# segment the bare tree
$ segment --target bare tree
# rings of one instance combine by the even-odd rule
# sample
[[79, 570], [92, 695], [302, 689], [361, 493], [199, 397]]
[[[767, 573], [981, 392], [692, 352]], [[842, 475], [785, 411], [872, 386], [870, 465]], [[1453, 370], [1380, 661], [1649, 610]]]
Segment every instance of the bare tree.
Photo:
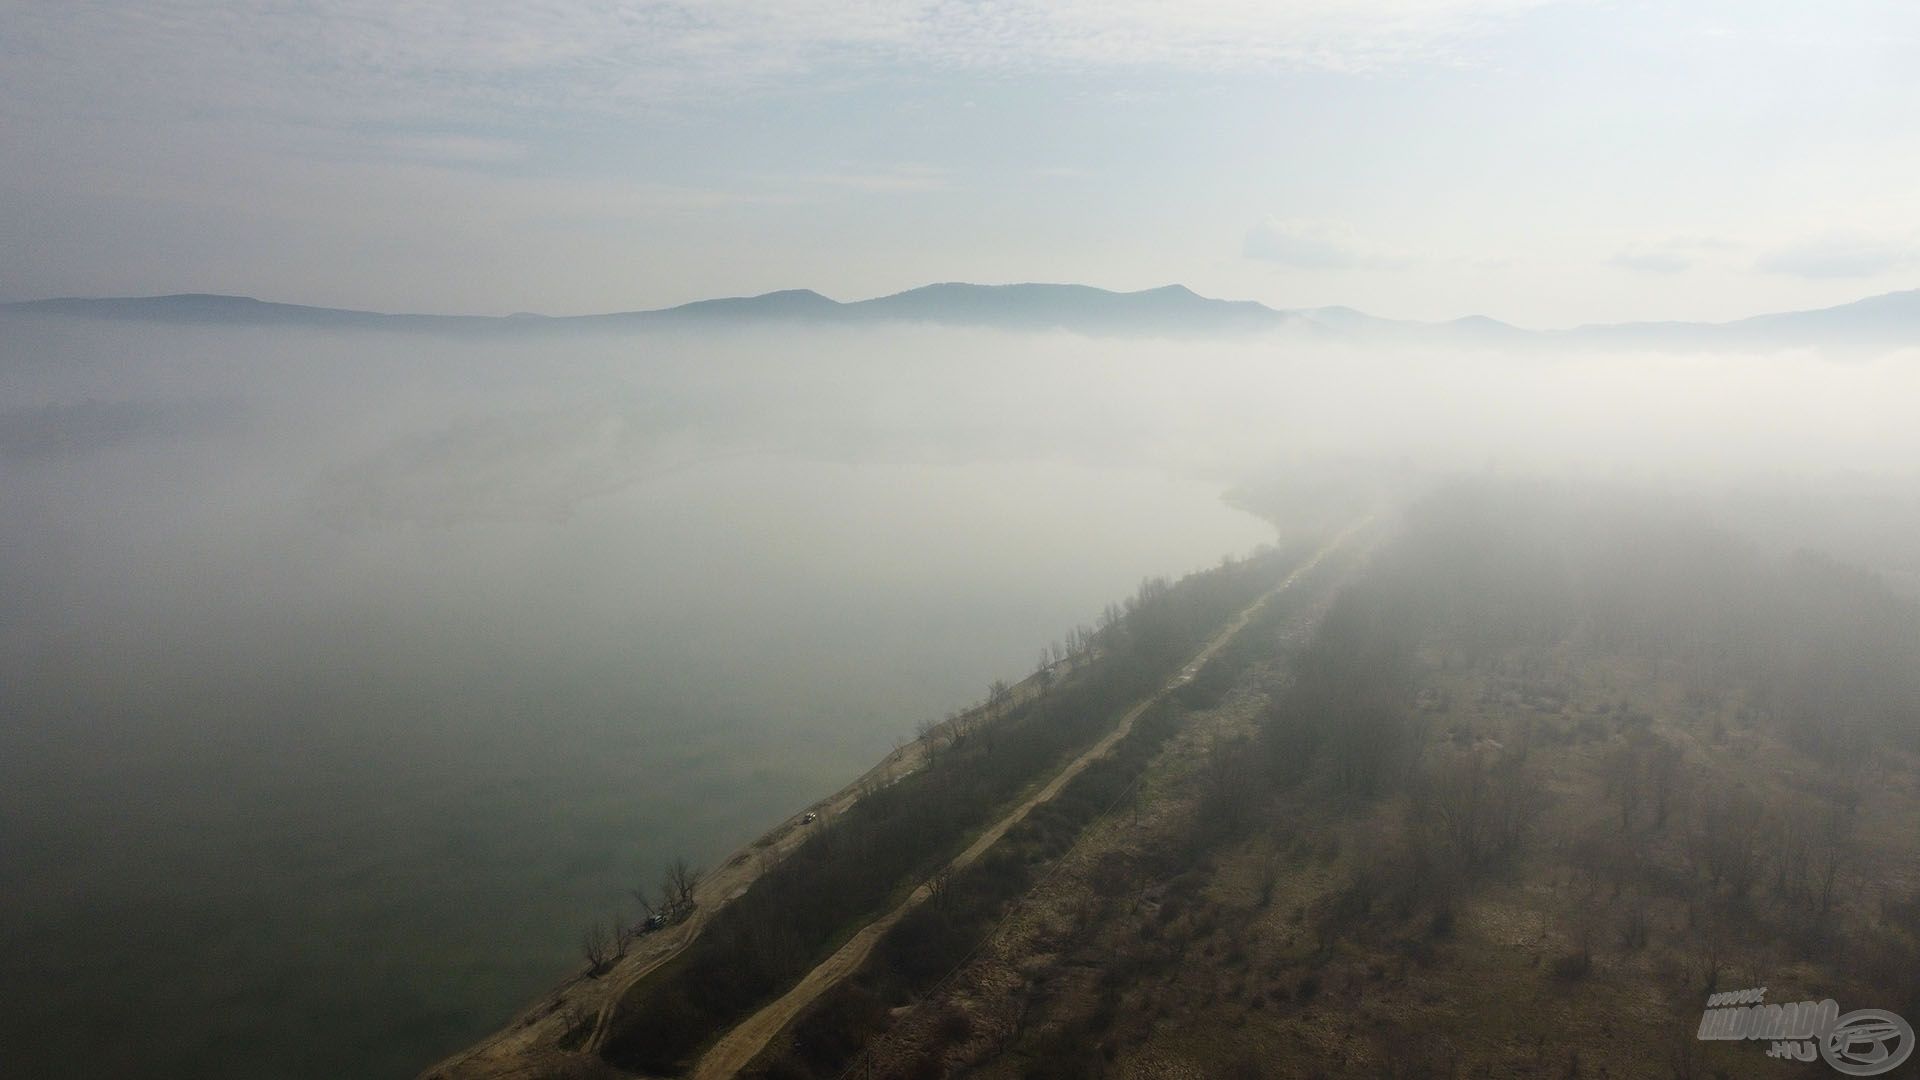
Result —
[[957, 714], [950, 714], [944, 721], [929, 718], [920, 722], [916, 727], [916, 739], [923, 747], [928, 766], [932, 768], [938, 765], [941, 753], [951, 741], [958, 722]]
[[943, 865], [926, 882], [929, 892], [929, 900], [936, 908], [945, 909], [952, 899], [952, 869], [950, 865]]
[[1071, 668], [1076, 670], [1091, 657], [1094, 647], [1094, 630], [1085, 624], [1079, 624], [1068, 631], [1066, 645], [1067, 657], [1070, 661]]
[[665, 871], [662, 892], [670, 919], [677, 922], [689, 916], [695, 907], [694, 893], [701, 878], [701, 871], [691, 866], [685, 858], [681, 857], [674, 860]]
[[1835, 897], [1838, 880], [1845, 855], [1842, 845], [1843, 837], [1835, 835], [1817, 847], [1813, 859], [1813, 906], [1816, 913], [1823, 919], [1830, 913]]
[[599, 975], [605, 970], [611, 956], [611, 942], [607, 929], [598, 922], [594, 922], [583, 931], [581, 941], [583, 955], [588, 964], [588, 973], [590, 977]]
[[[1564, 902], [1553, 916], [1570, 948], [1554, 957], [1548, 968], [1555, 977], [1571, 981], [1585, 978], [1591, 972], [1593, 945], [1597, 923], [1592, 914], [1603, 906], [1599, 898], [1600, 883], [1594, 875], [1576, 871], [1566, 878]], [[1559, 893], [1561, 887], [1557, 884], [1554, 892]]]
[[1709, 793], [1702, 799], [1697, 818], [1698, 825], [1691, 844], [1695, 861], [1706, 870], [1710, 883], [1736, 899], [1745, 899], [1760, 872], [1759, 824], [1763, 815], [1755, 800], [1743, 791], [1736, 790]]
[[1260, 778], [1255, 761], [1245, 738], [1226, 740], [1216, 738], [1209, 744], [1207, 759], [1202, 767], [1200, 795], [1196, 812], [1196, 829], [1207, 838], [1222, 838], [1239, 834], [1250, 824], [1258, 803]]
[[989, 712], [996, 716], [1002, 714], [1011, 703], [1012, 697], [1012, 690], [1009, 684], [1003, 679], [995, 679], [990, 686], [987, 704]]
[[953, 714], [947, 722], [948, 738], [949, 745], [958, 748], [981, 726], [981, 714], [977, 711], [964, 711]]
[[941, 735], [942, 721], [930, 717], [921, 719], [915, 726], [915, 741], [925, 744], [931, 749], [931, 744]]
[[1831, 910], [1848, 840], [1848, 819], [1839, 811], [1830, 809], [1823, 815], [1818, 808], [1807, 806], [1779, 816], [1779, 834], [1773, 841], [1775, 872], [1774, 892], [1810, 913], [1824, 918]]
[[1730, 955], [1730, 931], [1726, 920], [1718, 910], [1710, 904], [1703, 906], [1689, 904], [1689, 922], [1694, 933], [1693, 966], [1703, 993], [1711, 994], [1718, 989]]
[[1468, 754], [1432, 765], [1413, 785], [1414, 804], [1426, 828], [1436, 833], [1461, 868], [1473, 874], [1511, 857], [1520, 847], [1544, 802], [1544, 793], [1537, 779], [1517, 758], [1509, 755], [1490, 763], [1479, 754]]
[[1602, 763], [1602, 776], [1606, 792], [1619, 808], [1622, 831], [1631, 830], [1635, 816], [1646, 795], [1642, 754], [1638, 746], [1630, 744], [1617, 747], [1609, 753]]
[[1655, 816], [1654, 823], [1656, 828], [1664, 827], [1668, 819], [1673, 797], [1682, 779], [1683, 762], [1679, 748], [1662, 737], [1654, 743], [1647, 758], [1645, 772]]
[[1624, 906], [1620, 922], [1620, 941], [1622, 948], [1628, 951], [1635, 951], [1645, 948], [1649, 940], [1650, 932], [1648, 903], [1643, 896], [1636, 894]]

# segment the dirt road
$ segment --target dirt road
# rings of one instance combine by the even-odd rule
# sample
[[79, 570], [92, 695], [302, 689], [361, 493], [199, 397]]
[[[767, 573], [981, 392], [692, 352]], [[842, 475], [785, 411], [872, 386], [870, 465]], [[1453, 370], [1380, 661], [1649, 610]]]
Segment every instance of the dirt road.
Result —
[[[835, 953], [812, 970], [789, 991], [730, 1030], [701, 1059], [691, 1075], [694, 1080], [724, 1080], [737, 1074], [812, 1001], [861, 966], [881, 936], [931, 894], [924, 881], [898, 906], [861, 928]], [[1109, 733], [1059, 771], [1044, 787], [1006, 813], [949, 863], [947, 868], [957, 872], [975, 861], [1034, 808], [1054, 798], [1066, 784], [1125, 737], [1139, 717], [1169, 693], [1190, 680], [1206, 662], [1237, 635], [1273, 597], [1288, 589], [1351, 536], [1357, 526], [1342, 533], [1287, 576], [1280, 584], [1247, 607], [1200, 650], [1166, 686], [1125, 713]]]

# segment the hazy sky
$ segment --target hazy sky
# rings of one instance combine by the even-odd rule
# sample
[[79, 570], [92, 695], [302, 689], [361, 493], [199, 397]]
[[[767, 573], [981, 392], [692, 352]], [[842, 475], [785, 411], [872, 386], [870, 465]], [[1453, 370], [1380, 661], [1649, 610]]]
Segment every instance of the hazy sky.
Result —
[[1292, 306], [1345, 303], [1396, 317], [1447, 317], [1476, 311], [1535, 326], [1630, 318], [1712, 318], [1831, 303], [1920, 284], [1920, 6], [1907, 2], [1530, 2], [1526, 0], [1249, 0], [1209, 4], [1115, 0], [580, 2], [573, 0], [259, 0], [255, 2], [0, 0], [0, 298], [200, 291], [393, 310], [565, 313], [658, 306], [706, 296], [808, 286], [847, 300], [940, 280], [1071, 280], [1123, 289], [1181, 281], [1204, 293]]

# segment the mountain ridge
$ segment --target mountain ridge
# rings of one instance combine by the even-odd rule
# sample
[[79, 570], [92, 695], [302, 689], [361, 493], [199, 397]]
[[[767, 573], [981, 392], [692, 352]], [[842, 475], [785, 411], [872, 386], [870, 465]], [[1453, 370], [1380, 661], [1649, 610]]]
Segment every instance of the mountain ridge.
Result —
[[861, 300], [838, 301], [810, 289], [789, 289], [748, 296], [715, 297], [664, 308], [563, 316], [521, 312], [506, 316], [393, 313], [294, 304], [229, 294], [187, 293], [140, 297], [58, 298], [0, 304], [0, 312], [186, 324], [306, 326], [314, 328], [548, 332], [572, 328], [803, 323], [846, 325], [909, 322], [1033, 331], [1062, 330], [1100, 336], [1160, 335], [1186, 337], [1229, 336], [1280, 331], [1320, 338], [1380, 343], [1503, 346], [1574, 343], [1635, 347], [1785, 344], [1920, 344], [1920, 289], [1884, 293], [1832, 307], [1767, 313], [1724, 322], [1652, 321], [1581, 325], [1565, 329], [1531, 330], [1478, 314], [1442, 321], [1391, 320], [1342, 305], [1288, 310], [1253, 301], [1205, 297], [1178, 283], [1126, 293], [1082, 284], [1031, 282], [988, 284], [948, 281]]

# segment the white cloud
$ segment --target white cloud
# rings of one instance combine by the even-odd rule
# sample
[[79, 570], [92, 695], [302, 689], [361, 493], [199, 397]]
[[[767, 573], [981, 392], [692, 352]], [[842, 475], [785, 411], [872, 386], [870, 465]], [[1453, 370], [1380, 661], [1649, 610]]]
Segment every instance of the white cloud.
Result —
[[384, 141], [384, 146], [393, 156], [405, 159], [452, 165], [480, 165], [506, 163], [523, 159], [526, 155], [526, 146], [511, 140], [459, 135], [416, 135], [412, 136], [397, 136]]
[[1691, 258], [1669, 249], [1655, 249], [1639, 248], [1620, 252], [1611, 259], [1612, 264], [1621, 268], [1642, 272], [1667, 274], [1678, 273], [1689, 269], [1694, 265]]
[[1678, 236], [1632, 244], [1620, 251], [1608, 261], [1616, 267], [1643, 273], [1674, 274], [1692, 269], [1714, 254], [1730, 250], [1736, 246], [1729, 241], [1715, 237], [1695, 236]]
[[1778, 248], [1762, 256], [1757, 265], [1761, 271], [1815, 279], [1854, 278], [1872, 277], [1920, 265], [1920, 239], [1911, 234], [1877, 235], [1842, 233], [1815, 237]]
[[719, 97], [787, 86], [802, 76], [900, 64], [989, 71], [1154, 66], [1207, 70], [1278, 66], [1364, 70], [1450, 56], [1458, 43], [1543, 0], [1227, 0], [1204, 5], [1125, 0], [916, 0], [715, 0], [608, 4], [571, 0], [319, 0], [313, 3], [71, 0], [58, 4], [6, 4], [7, 42], [0, 45], [0, 85], [12, 111], [118, 116], [209, 112], [341, 123], [445, 120], [558, 108], [619, 111], [662, 102]]
[[1378, 269], [1405, 266], [1410, 260], [1404, 253], [1377, 244], [1359, 236], [1340, 223], [1293, 219], [1270, 219], [1250, 230], [1244, 239], [1243, 252], [1247, 257], [1303, 269]]
[[783, 190], [811, 188], [840, 190], [868, 194], [923, 192], [944, 190], [952, 185], [947, 170], [927, 165], [907, 163], [866, 168], [852, 167], [831, 171], [791, 175], [766, 176], [765, 183]]

